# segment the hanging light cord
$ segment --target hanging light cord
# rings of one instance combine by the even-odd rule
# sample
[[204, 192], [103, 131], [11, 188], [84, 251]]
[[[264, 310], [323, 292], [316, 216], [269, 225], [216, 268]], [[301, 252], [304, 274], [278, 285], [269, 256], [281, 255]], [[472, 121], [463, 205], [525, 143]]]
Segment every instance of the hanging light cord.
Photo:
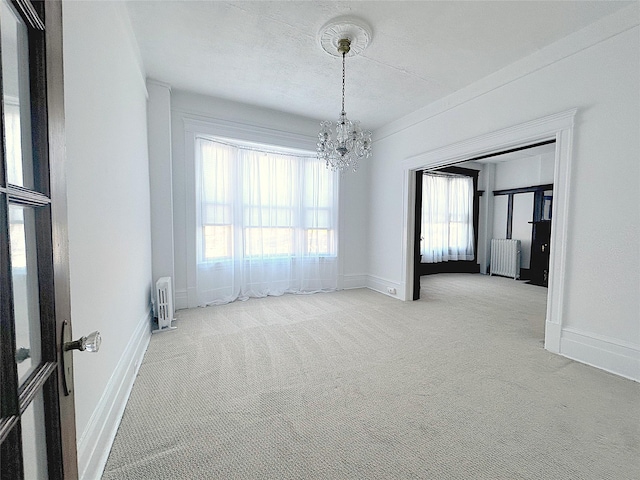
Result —
[[342, 54], [342, 107], [342, 114], [346, 114], [345, 109], [345, 60], [346, 52], [343, 51]]

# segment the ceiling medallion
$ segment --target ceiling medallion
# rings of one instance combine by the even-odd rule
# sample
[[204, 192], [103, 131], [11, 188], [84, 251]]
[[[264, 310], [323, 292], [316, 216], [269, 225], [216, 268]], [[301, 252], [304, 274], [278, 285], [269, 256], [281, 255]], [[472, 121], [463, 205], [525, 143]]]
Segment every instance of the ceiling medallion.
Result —
[[370, 27], [363, 21], [354, 17], [339, 17], [328, 22], [321, 28], [318, 34], [318, 40], [320, 45], [326, 53], [340, 58], [342, 55], [338, 50], [338, 46], [340, 40], [346, 38], [351, 42], [350, 49], [346, 56], [350, 57], [358, 55], [363, 52], [371, 41], [372, 35]]

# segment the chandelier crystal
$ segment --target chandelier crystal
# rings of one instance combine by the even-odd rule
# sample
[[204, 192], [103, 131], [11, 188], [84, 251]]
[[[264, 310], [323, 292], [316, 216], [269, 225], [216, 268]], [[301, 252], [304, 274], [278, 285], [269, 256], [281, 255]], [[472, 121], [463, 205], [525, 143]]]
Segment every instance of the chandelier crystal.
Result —
[[317, 150], [318, 159], [326, 163], [326, 167], [336, 171], [357, 170], [359, 160], [369, 158], [371, 154], [372, 131], [361, 129], [359, 121], [352, 121], [348, 119], [345, 110], [345, 59], [351, 48], [351, 40], [347, 38], [342, 38], [338, 41], [337, 50], [342, 56], [342, 108], [336, 124], [335, 137], [333, 133], [331, 121], [323, 121], [318, 135]]

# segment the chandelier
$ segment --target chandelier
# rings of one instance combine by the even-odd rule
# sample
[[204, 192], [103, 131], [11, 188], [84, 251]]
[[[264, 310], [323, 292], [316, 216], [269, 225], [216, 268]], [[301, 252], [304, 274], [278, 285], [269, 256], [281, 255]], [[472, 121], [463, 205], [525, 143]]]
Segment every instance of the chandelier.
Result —
[[359, 160], [371, 157], [372, 131], [362, 129], [359, 121], [352, 121], [347, 118], [345, 107], [345, 62], [347, 54], [357, 55], [367, 46], [371, 36], [368, 27], [361, 22], [353, 19], [333, 20], [320, 31], [320, 43], [327, 53], [342, 57], [342, 108], [336, 124], [335, 135], [332, 129], [332, 121], [321, 121], [321, 128], [318, 134], [317, 151], [318, 159], [324, 162], [329, 169], [336, 171], [357, 170]]

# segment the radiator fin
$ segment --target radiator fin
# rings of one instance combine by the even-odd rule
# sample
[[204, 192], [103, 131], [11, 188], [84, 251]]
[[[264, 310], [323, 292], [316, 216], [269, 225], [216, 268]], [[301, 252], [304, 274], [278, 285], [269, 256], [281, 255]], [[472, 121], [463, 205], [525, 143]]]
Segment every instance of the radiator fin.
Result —
[[156, 332], [175, 329], [171, 325], [174, 318], [173, 296], [172, 292], [171, 277], [160, 277], [156, 283], [156, 297], [158, 329], [153, 331]]
[[497, 275], [511, 277], [515, 279], [520, 278], [521, 240], [509, 239], [491, 239], [491, 246], [490, 275]]

